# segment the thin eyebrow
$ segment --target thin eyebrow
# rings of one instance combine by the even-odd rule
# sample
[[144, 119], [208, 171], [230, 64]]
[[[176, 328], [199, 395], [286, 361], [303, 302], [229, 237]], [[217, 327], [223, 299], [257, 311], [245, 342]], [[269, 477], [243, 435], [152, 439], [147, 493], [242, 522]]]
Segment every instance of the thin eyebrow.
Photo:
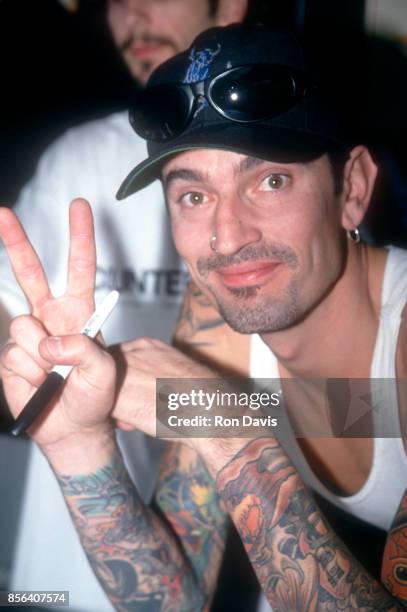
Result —
[[235, 167], [234, 171], [234, 175], [237, 176], [244, 173], [249, 171], [253, 168], [268, 162], [264, 160], [251, 156], [247, 156]]
[[167, 176], [163, 178], [164, 182], [164, 186], [167, 191], [171, 183], [177, 180], [182, 180], [198, 182], [202, 182], [206, 180], [206, 176], [202, 173], [198, 171], [189, 169], [179, 169], [175, 169], [169, 172]]

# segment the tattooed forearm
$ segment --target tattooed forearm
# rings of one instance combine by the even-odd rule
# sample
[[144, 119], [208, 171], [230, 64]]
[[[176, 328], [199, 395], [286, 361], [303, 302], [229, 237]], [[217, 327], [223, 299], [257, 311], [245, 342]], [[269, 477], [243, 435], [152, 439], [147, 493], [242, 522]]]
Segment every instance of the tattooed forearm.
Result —
[[263, 589], [275, 611], [310, 610], [325, 610], [331, 612], [338, 610], [375, 612], [379, 610], [402, 610], [388, 592], [371, 577], [352, 556], [327, 523], [311, 495], [304, 486], [291, 462], [276, 440], [262, 439], [251, 442], [218, 475], [218, 487], [224, 502], [238, 530]]
[[208, 598], [213, 590], [222, 556], [226, 537], [228, 515], [221, 511], [219, 498], [215, 484], [202, 461], [193, 450], [181, 445], [172, 445], [167, 453], [160, 476], [156, 497], [158, 503], [180, 539], [183, 548], [194, 569], [202, 590], [208, 594]]
[[138, 610], [172, 612], [203, 610], [204, 606], [204, 596], [181, 550], [172, 534], [150, 510], [144, 506], [127, 474], [119, 455], [115, 455], [110, 464], [93, 474], [80, 476], [63, 476], [59, 478], [61, 486], [88, 557], [93, 568], [116, 609], [121, 611]]
[[406, 491], [397, 512], [391, 529], [387, 537], [382, 568], [382, 581], [390, 592], [402, 602], [407, 605], [407, 491]]

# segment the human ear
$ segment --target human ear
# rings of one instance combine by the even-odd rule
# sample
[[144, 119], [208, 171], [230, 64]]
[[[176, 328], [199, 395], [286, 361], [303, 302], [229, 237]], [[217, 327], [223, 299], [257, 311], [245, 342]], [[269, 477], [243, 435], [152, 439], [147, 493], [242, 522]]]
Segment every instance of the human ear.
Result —
[[248, 7], [248, 0], [219, 0], [218, 10], [216, 16], [216, 26], [225, 26], [231, 24], [231, 23], [242, 22], [246, 15]]
[[345, 230], [352, 230], [358, 227], [363, 219], [370, 203], [377, 174], [377, 167], [368, 150], [365, 146], [360, 145], [352, 149], [344, 169], [343, 188], [343, 195], [342, 224]]

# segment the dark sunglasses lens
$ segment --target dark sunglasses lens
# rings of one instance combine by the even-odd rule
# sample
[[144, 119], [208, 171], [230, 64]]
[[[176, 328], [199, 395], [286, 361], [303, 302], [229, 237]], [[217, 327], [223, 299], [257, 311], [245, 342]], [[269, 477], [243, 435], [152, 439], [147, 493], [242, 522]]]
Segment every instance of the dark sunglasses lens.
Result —
[[185, 91], [179, 88], [163, 86], [157, 86], [145, 89], [135, 101], [130, 109], [129, 114], [130, 123], [134, 130], [144, 139], [160, 142], [164, 142], [173, 138], [180, 134], [188, 122], [190, 107], [189, 97]]
[[210, 96], [213, 102], [224, 115], [232, 120], [245, 122], [256, 121], [266, 118], [270, 118], [286, 111], [294, 105], [297, 99], [295, 82], [292, 72], [283, 66], [273, 65], [257, 65], [237, 68], [217, 77], [213, 82], [210, 88]]

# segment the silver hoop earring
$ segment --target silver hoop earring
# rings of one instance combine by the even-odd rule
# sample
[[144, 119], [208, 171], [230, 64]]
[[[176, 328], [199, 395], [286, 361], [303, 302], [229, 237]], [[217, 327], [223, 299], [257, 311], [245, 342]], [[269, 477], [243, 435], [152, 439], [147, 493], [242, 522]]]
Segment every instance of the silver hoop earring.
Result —
[[361, 241], [359, 229], [355, 228], [352, 230], [347, 230], [347, 236], [353, 243], [357, 244]]
[[216, 247], [216, 242], [217, 238], [216, 235], [213, 235], [210, 240], [210, 247], [212, 251], [217, 252]]

